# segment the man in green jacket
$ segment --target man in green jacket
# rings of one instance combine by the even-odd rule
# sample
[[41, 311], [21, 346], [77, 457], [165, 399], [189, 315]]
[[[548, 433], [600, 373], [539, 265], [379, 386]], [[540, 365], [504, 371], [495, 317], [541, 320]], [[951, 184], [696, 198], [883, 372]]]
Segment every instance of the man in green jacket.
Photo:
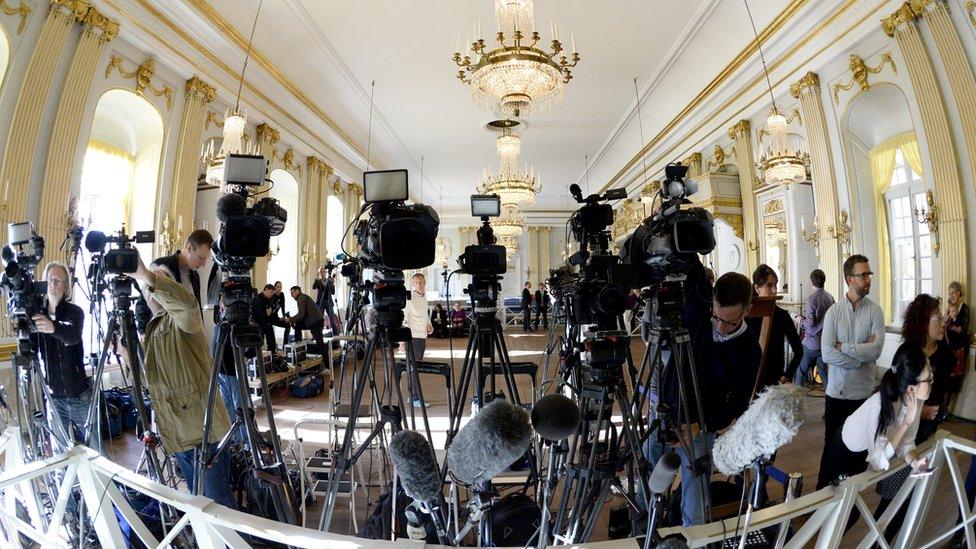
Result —
[[[197, 301], [191, 292], [171, 278], [164, 269], [148, 270], [140, 259], [134, 278], [140, 282], [149, 307], [153, 315], [146, 328], [144, 340], [147, 384], [153, 406], [160, 437], [166, 450], [176, 457], [184, 478], [193, 492], [195, 465], [203, 438], [204, 410], [207, 403], [208, 388], [211, 377], [212, 362]], [[234, 498], [230, 488], [229, 453], [223, 450], [204, 473], [204, 495], [229, 508], [235, 508]], [[220, 440], [229, 429], [230, 424], [225, 406], [221, 403], [215, 403], [213, 410], [212, 440]]]

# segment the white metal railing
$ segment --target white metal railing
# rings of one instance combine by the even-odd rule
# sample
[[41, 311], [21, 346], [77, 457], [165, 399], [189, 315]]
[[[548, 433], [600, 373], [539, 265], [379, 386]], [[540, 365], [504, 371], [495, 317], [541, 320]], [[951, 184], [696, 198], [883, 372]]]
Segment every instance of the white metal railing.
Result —
[[[0, 495], [5, 503], [0, 511], [0, 535], [9, 547], [17, 544], [18, 534], [50, 547], [69, 547], [63, 527], [71, 485], [79, 484], [85, 511], [103, 547], [123, 547], [125, 543], [115, 509], [124, 517], [137, 537], [149, 547], [164, 548], [179, 535], [192, 535], [197, 547], [210, 549], [250, 547], [247, 536], [304, 548], [328, 547], [337, 549], [410, 547], [426, 547], [420, 542], [368, 540], [289, 525], [228, 509], [203, 496], [193, 496], [151, 481], [101, 456], [91, 449], [79, 445], [67, 452], [45, 460], [23, 464], [22, 439], [17, 428], [9, 428], [0, 435], [3, 471], [0, 475]], [[956, 456], [960, 454], [976, 455], [976, 444], [941, 431], [920, 448], [936, 471], [927, 477], [907, 479], [882, 517], [876, 522], [860, 493], [898, 470], [863, 473], [827, 488], [752, 514], [750, 530], [788, 524], [802, 517], [809, 517], [790, 540], [777, 542], [777, 547], [800, 548], [814, 541], [817, 548], [839, 548], [851, 511], [857, 507], [870, 530], [857, 546], [864, 549], [875, 543], [888, 548], [881, 534], [903, 503], [908, 500], [908, 510], [893, 547], [929, 548], [944, 543], [962, 526], [958, 523], [922, 541], [921, 531], [942, 472], [946, 470], [951, 477], [956, 505], [939, 513], [961, 513], [969, 547], [976, 547], [973, 529], [974, 515], [964, 491], [965, 472]], [[174, 509], [182, 517], [161, 540], [154, 537], [139, 518], [115, 483], [147, 495]], [[700, 547], [733, 535], [736, 524], [734, 519], [702, 526], [665, 529], [661, 535], [679, 533], [686, 537], [691, 547]], [[44, 514], [34, 481], [53, 472], [60, 481], [59, 497], [50, 513]], [[609, 548], [637, 547], [633, 538], [576, 545], [580, 547]], [[17, 517], [17, 502], [26, 507], [29, 522]]]

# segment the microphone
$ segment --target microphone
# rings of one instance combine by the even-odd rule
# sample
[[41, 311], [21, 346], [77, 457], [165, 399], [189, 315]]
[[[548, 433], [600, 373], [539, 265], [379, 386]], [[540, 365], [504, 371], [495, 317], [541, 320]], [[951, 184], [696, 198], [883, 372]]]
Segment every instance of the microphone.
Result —
[[389, 455], [395, 466], [403, 488], [407, 495], [416, 500], [423, 502], [429, 502], [437, 499], [442, 493], [442, 487], [439, 468], [433, 451], [424, 436], [415, 431], [405, 430], [398, 433], [392, 437], [389, 448]]
[[245, 215], [246, 211], [246, 199], [235, 193], [228, 193], [219, 198], [216, 205], [216, 215], [220, 223], [226, 223], [230, 218]]
[[575, 183], [572, 183], [569, 188], [571, 194], [578, 202], [582, 202], [583, 198], [581, 189], [579, 185]]
[[648, 482], [651, 493], [655, 495], [662, 494], [668, 490], [672, 484], [681, 464], [680, 458], [676, 452], [667, 452], [659, 459], [652, 472]]
[[664, 538], [656, 547], [656, 549], [688, 549], [689, 546], [685, 539], [679, 535]]
[[571, 399], [561, 394], [554, 393], [544, 396], [537, 401], [531, 412], [531, 419], [534, 430], [542, 438], [551, 442], [558, 442], [566, 439], [576, 432], [580, 424], [581, 416], [578, 405]]
[[104, 232], [91, 230], [87, 234], [84, 243], [86, 250], [90, 253], [94, 254], [103, 252], [107, 242], [107, 238]]
[[[441, 476], [434, 452], [425, 437], [416, 431], [403, 430], [392, 437], [389, 448], [389, 455], [395, 466], [405, 493], [414, 500], [414, 507], [430, 515], [439, 539], [443, 544], [451, 544], [440, 509], [440, 504], [443, 497]], [[409, 539], [426, 540], [426, 530], [415, 513], [407, 512]]]
[[725, 475], [731, 475], [737, 473], [757, 459], [770, 456], [795, 436], [805, 416], [805, 389], [791, 384], [784, 384], [770, 387], [763, 391], [728, 431], [717, 438], [713, 450], [713, 461], [718, 470]]
[[474, 416], [456, 435], [447, 451], [447, 464], [455, 480], [467, 486], [473, 486], [489, 480], [508, 468], [514, 461], [523, 455], [531, 442], [532, 429], [528, 412], [506, 400], [496, 399]]

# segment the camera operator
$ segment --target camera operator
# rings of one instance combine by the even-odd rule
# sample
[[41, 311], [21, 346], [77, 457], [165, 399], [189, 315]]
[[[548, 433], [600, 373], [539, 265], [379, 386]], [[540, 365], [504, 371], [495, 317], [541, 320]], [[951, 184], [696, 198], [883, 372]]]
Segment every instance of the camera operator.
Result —
[[[208, 260], [214, 240], [212, 235], [206, 229], [197, 229], [188, 235], [182, 249], [171, 255], [157, 258], [151, 262], [150, 267], [163, 267], [169, 274], [170, 278], [187, 288], [196, 299], [197, 307], [202, 315], [202, 303], [200, 297], [200, 277], [198, 271]], [[144, 332], [146, 325], [153, 316], [143, 297], [136, 302], [136, 320], [140, 332]]]
[[335, 278], [335, 273], [330, 271], [325, 267], [321, 267], [318, 272], [318, 276], [313, 283], [313, 290], [317, 290], [316, 301], [316, 306], [321, 313], [325, 314], [329, 321], [330, 327], [334, 335], [338, 335], [340, 331], [338, 319], [334, 310]]
[[74, 424], [83, 441], [86, 437], [86, 421], [92, 395], [91, 386], [84, 367], [82, 336], [84, 317], [83, 309], [67, 300], [67, 294], [70, 284], [68, 269], [64, 263], [53, 261], [45, 265], [44, 278], [47, 282], [47, 292], [43, 311], [31, 317], [37, 330], [33, 336], [39, 356], [45, 367], [47, 385], [51, 391], [53, 404], [59, 420], [69, 435], [76, 432], [70, 426]]
[[277, 307], [277, 301], [275, 297], [275, 287], [270, 284], [266, 284], [261, 292], [256, 293], [253, 298], [251, 305], [251, 313], [255, 323], [257, 323], [265, 337], [267, 349], [274, 355], [277, 351], [277, 345], [274, 330], [274, 326], [283, 327], [287, 328], [289, 324], [274, 314]]
[[290, 290], [291, 294], [297, 305], [297, 314], [287, 320], [295, 328], [295, 341], [300, 341], [302, 338], [302, 330], [307, 329], [311, 332], [312, 336], [319, 347], [320, 353], [324, 356], [326, 352], [326, 348], [323, 337], [324, 320], [322, 316], [311, 297], [303, 293], [299, 286], [293, 286]]
[[[686, 366], [682, 381], [687, 393], [687, 405], [692, 417], [684, 418], [677, 427], [683, 440], [692, 440], [697, 463], [693, 466], [685, 449], [678, 444], [671, 432], [663, 436], [656, 430], [650, 434], [643, 451], [654, 464], [673, 445], [682, 460], [681, 502], [682, 524], [686, 526], [706, 523], [704, 509], [710, 498], [711, 452], [717, 432], [727, 428], [748, 406], [761, 357], [761, 351], [755, 337], [750, 334], [745, 318], [751, 306], [753, 290], [750, 280], [739, 273], [727, 273], [717, 280], [710, 301], [707, 297], [710, 287], [703, 266], [696, 256], [688, 262], [684, 324], [689, 331], [700, 392], [700, 401], [708, 431], [702, 430], [698, 416], [690, 369]], [[658, 380], [658, 412], [669, 409], [674, 416], [683, 415], [684, 405], [681, 400], [675, 364], [669, 354], [666, 365]]]
[[[145, 353], [146, 384], [152, 400], [160, 437], [168, 452], [175, 456], [188, 486], [194, 487], [195, 460], [199, 458], [200, 446], [203, 436], [204, 414], [212, 364], [198, 302], [187, 288], [170, 277], [168, 270], [157, 267], [153, 270], [147, 269], [139, 257], [139, 264], [133, 277], [142, 284], [148, 307], [153, 315], [146, 328], [144, 341]], [[236, 507], [230, 487], [229, 452], [223, 451], [215, 458], [204, 479], [204, 495], [229, 508]], [[225, 406], [214, 406], [212, 436], [218, 441], [228, 431], [230, 425]]]

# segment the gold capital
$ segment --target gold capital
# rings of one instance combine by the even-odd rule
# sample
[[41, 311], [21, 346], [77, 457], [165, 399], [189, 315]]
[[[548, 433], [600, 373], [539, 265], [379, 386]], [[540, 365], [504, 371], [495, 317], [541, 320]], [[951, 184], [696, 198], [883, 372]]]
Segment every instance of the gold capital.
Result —
[[363, 190], [361, 186], [355, 183], [349, 183], [348, 187], [350, 191], [358, 197], [362, 197], [363, 195]]
[[337, 196], [341, 194], [341, 186], [339, 181], [337, 180], [332, 183], [331, 188], [333, 195]]
[[728, 134], [729, 138], [734, 140], [741, 135], [748, 136], [751, 126], [749, 120], [743, 119], [728, 129]]
[[117, 37], [119, 30], [119, 22], [112, 19], [102, 14], [95, 7], [90, 7], [83, 18], [82, 23], [88, 26], [89, 31], [92, 29], [98, 29], [102, 32], [100, 38], [103, 43], [110, 41]]
[[274, 145], [278, 143], [280, 139], [280, 134], [278, 130], [272, 128], [266, 123], [262, 123], [256, 127], [258, 141], [262, 142], [267, 139], [270, 145]]
[[806, 90], [809, 90], [819, 94], [820, 92], [820, 83], [819, 76], [811, 71], [808, 71], [804, 76], [790, 86], [790, 92], [792, 97], [799, 99], [801, 94]]
[[205, 103], [210, 103], [215, 99], [216, 93], [216, 89], [206, 83], [197, 76], [194, 76], [186, 81], [186, 86], [185, 95], [186, 99], [190, 99], [191, 97], [195, 97], [201, 100]]
[[913, 12], [918, 16], [924, 15], [929, 7], [937, 4], [940, 5], [945, 6], [945, 0], [909, 0], [910, 6]]
[[890, 37], [894, 37], [896, 29], [900, 26], [914, 20], [917, 16], [908, 2], [905, 2], [893, 13], [881, 20], [883, 31]]

